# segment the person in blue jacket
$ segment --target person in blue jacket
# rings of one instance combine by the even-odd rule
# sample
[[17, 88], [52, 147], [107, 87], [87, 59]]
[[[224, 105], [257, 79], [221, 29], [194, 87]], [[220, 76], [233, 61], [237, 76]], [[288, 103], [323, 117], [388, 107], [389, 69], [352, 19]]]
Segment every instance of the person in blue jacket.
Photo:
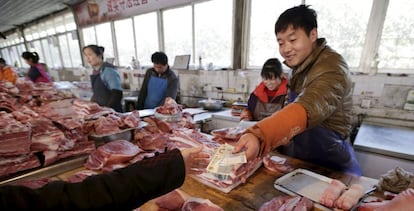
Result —
[[92, 87], [93, 95], [91, 101], [98, 103], [100, 106], [104, 106], [112, 108], [118, 112], [123, 112], [122, 105], [123, 92], [122, 91], [121, 80], [117, 70], [115, 66], [103, 60], [104, 47], [95, 45], [88, 45], [83, 48], [83, 52], [87, 59], [87, 62], [91, 65], [93, 69], [93, 73], [90, 77]]
[[178, 88], [178, 79], [176, 75], [170, 68], [168, 64], [168, 59], [167, 55], [163, 52], [156, 52], [151, 55], [151, 60], [153, 64], [153, 68], [147, 69], [142, 86], [139, 93], [137, 105], [137, 110], [146, 109], [151, 109], [159, 106], [164, 104], [164, 100], [169, 97], [175, 100], [177, 96]]

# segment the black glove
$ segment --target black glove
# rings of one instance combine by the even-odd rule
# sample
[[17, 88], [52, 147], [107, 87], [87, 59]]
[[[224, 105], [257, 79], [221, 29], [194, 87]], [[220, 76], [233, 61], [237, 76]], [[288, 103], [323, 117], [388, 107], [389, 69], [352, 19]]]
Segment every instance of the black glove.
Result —
[[111, 95], [107, 106], [112, 108], [116, 111], [119, 112], [123, 112], [122, 106], [121, 102], [123, 97], [123, 93], [122, 91], [113, 89], [112, 91], [111, 89]]

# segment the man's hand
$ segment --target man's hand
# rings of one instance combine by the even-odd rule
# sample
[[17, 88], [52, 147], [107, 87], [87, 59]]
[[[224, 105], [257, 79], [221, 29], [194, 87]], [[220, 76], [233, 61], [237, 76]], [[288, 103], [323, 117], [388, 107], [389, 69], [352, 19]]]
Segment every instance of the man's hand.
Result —
[[209, 163], [209, 154], [202, 152], [203, 147], [198, 147], [196, 148], [184, 148], [180, 150], [185, 163], [186, 174], [200, 174], [204, 172]]
[[246, 157], [248, 161], [250, 161], [254, 159], [259, 155], [260, 147], [260, 142], [258, 138], [252, 134], [251, 133], [247, 133], [241, 136], [241, 137], [235, 146], [233, 153], [237, 153], [244, 150], [246, 151]]

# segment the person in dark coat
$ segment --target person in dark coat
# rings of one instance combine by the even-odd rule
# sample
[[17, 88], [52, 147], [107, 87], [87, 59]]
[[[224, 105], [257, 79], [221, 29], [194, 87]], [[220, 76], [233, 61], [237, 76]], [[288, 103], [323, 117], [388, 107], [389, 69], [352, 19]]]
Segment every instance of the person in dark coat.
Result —
[[83, 52], [87, 59], [87, 62], [91, 65], [93, 69], [93, 73], [90, 77], [92, 86], [93, 95], [91, 101], [98, 103], [100, 106], [104, 106], [112, 108], [118, 112], [123, 112], [122, 103], [123, 93], [121, 84], [121, 80], [118, 72], [115, 66], [103, 60], [104, 47], [95, 45], [88, 45], [83, 48]]
[[2, 211], [29, 210], [57, 210], [61, 211], [90, 210], [132, 210], [140, 206], [149, 200], [165, 194], [181, 186], [184, 182], [186, 174], [194, 174], [202, 172], [195, 170], [204, 168], [208, 165], [207, 154], [201, 153], [202, 147], [197, 148], [190, 148], [179, 150], [177, 149], [151, 157], [112, 172], [90, 176], [81, 182], [77, 183], [70, 183], [62, 181], [53, 181], [38, 189], [33, 189], [23, 186], [6, 185], [0, 187], [0, 207]]

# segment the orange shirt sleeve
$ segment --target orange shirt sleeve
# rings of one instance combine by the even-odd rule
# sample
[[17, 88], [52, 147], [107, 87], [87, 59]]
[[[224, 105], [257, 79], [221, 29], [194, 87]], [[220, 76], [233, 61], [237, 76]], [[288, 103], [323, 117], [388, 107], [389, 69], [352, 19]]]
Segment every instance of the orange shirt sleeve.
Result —
[[3, 76], [3, 79], [13, 83], [14, 85], [17, 79], [17, 75], [13, 69], [9, 66], [5, 67], [5, 68]]

